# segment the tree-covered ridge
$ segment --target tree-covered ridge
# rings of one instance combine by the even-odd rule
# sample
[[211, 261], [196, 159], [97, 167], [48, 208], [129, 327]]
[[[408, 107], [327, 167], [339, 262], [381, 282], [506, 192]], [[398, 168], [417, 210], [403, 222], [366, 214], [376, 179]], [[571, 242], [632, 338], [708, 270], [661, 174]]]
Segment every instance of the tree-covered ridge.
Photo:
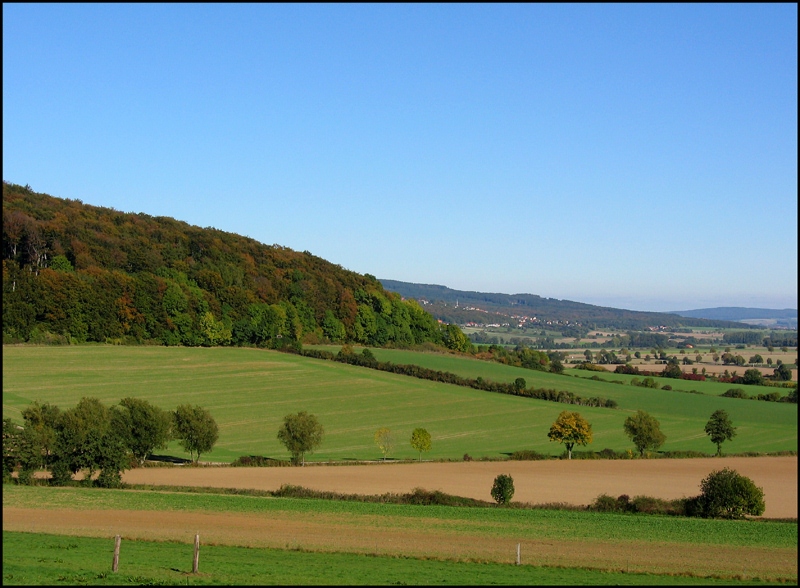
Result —
[[674, 327], [690, 327], [749, 328], [744, 324], [727, 320], [712, 320], [665, 313], [636, 311], [599, 306], [567, 300], [561, 300], [530, 294], [509, 294], [454, 290], [440, 285], [410, 283], [386, 279], [380, 279], [384, 287], [407, 298], [428, 301], [427, 309], [437, 318], [450, 322], [464, 323], [469, 321], [488, 322], [487, 316], [496, 321], [498, 316], [535, 316], [541, 321], [557, 321], [563, 323], [577, 323], [589, 328], [612, 328], [640, 330], [649, 327], [659, 326]]
[[265, 245], [253, 239], [211, 228], [200, 228], [171, 218], [129, 213], [46, 195], [3, 181], [3, 341], [40, 341], [54, 338], [72, 341], [154, 342], [169, 345], [274, 345], [295, 341], [357, 342], [369, 345], [435, 343], [454, 344], [457, 339], [414, 301], [403, 301], [399, 295], [386, 291], [375, 277], [352, 272], [307, 252], [300, 253], [278, 245]]

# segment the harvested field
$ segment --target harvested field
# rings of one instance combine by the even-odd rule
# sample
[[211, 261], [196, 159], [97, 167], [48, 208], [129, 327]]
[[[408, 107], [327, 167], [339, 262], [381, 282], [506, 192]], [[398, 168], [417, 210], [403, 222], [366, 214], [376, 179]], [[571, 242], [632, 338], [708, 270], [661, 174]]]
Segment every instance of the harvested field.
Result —
[[494, 478], [499, 474], [510, 474], [515, 481], [514, 501], [536, 503], [563, 502], [578, 505], [588, 505], [600, 494], [637, 496], [644, 495], [665, 499], [675, 499], [700, 494], [699, 482], [712, 471], [728, 467], [750, 478], [764, 490], [766, 506], [764, 518], [796, 518], [798, 509], [797, 476], [797, 456], [784, 457], [735, 457], [683, 459], [622, 460], [566, 460], [442, 463], [381, 463], [370, 465], [336, 466], [309, 465], [305, 467], [283, 468], [175, 467], [134, 469], [124, 473], [123, 482], [140, 484], [276, 490], [283, 484], [300, 485], [311, 489], [351, 494], [406, 493], [417, 487], [467, 497], [491, 501], [490, 491]]

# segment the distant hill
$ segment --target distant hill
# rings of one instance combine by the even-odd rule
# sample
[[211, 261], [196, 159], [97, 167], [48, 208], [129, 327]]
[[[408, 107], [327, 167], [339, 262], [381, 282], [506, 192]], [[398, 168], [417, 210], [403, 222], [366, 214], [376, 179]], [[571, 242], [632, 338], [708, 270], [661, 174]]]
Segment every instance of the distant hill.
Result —
[[678, 311], [670, 311], [670, 313], [686, 317], [736, 321], [754, 325], [769, 326], [796, 329], [798, 324], [798, 309], [772, 309], [741, 307], [716, 307], [702, 309]]
[[456, 290], [440, 285], [410, 283], [387, 279], [379, 279], [387, 290], [399, 293], [402, 297], [418, 300], [435, 317], [442, 320], [464, 324], [471, 321], [479, 322], [517, 315], [535, 317], [541, 321], [556, 321], [562, 324], [578, 323], [588, 328], [611, 328], [641, 330], [650, 327], [664, 326], [671, 327], [748, 328], [748, 325], [730, 320], [686, 317], [673, 313], [644, 312], [598, 306], [573, 301], [542, 297], [531, 294], [486, 293]]

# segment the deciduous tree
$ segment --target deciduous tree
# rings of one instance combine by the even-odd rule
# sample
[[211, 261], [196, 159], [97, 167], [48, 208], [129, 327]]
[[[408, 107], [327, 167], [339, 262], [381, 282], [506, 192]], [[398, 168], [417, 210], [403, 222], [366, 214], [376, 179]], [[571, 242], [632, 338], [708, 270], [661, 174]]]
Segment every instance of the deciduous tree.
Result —
[[592, 442], [592, 435], [591, 426], [578, 412], [562, 411], [556, 420], [552, 425], [548, 434], [551, 441], [556, 441], [564, 444], [568, 452], [568, 459], [571, 459], [572, 448], [577, 444], [585, 446]]
[[175, 438], [179, 439], [181, 445], [190, 455], [194, 462], [198, 463], [201, 454], [211, 451], [219, 436], [219, 431], [217, 423], [209, 411], [202, 407], [187, 404], [178, 406], [173, 415], [173, 429]]
[[432, 445], [431, 436], [427, 430], [423, 428], [415, 428], [411, 437], [411, 447], [419, 452], [419, 461], [421, 461], [421, 453], [429, 451]]
[[635, 445], [641, 456], [643, 456], [646, 449], [656, 450], [663, 444], [666, 439], [665, 435], [661, 432], [659, 421], [645, 411], [637, 410], [636, 414], [628, 417], [624, 423], [624, 429], [626, 433]]
[[736, 427], [734, 427], [726, 411], [719, 409], [714, 412], [705, 426], [705, 433], [709, 436], [711, 441], [717, 445], [717, 456], [721, 455], [721, 444], [726, 440], [731, 440], [736, 434]]
[[297, 413], [286, 415], [283, 424], [278, 432], [277, 437], [286, 447], [292, 455], [292, 460], [296, 465], [299, 461], [304, 467], [304, 453], [311, 453], [321, 444], [324, 433], [323, 427], [316, 416], [303, 411]]
[[385, 461], [388, 454], [394, 446], [394, 441], [393, 436], [389, 428], [385, 427], [381, 427], [374, 433], [374, 441], [383, 454], [383, 460]]
[[122, 399], [114, 412], [114, 419], [128, 448], [141, 466], [154, 449], [165, 449], [171, 437], [172, 427], [172, 419], [169, 413], [143, 399], [128, 397]]

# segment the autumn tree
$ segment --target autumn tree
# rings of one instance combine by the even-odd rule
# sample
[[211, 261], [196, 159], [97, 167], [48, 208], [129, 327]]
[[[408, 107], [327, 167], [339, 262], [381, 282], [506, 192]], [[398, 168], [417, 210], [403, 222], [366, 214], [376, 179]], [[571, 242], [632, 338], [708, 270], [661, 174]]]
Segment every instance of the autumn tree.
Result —
[[411, 447], [419, 452], [419, 461], [421, 461], [421, 453], [429, 451], [432, 445], [431, 436], [427, 430], [423, 428], [415, 428], [411, 437]]
[[293, 463], [299, 463], [304, 466], [304, 457], [305, 453], [312, 453], [321, 444], [324, 433], [323, 427], [315, 415], [302, 411], [297, 413], [286, 415], [283, 424], [278, 432], [277, 437], [291, 453]]
[[174, 434], [185, 451], [189, 452], [194, 463], [198, 463], [201, 454], [211, 451], [219, 436], [219, 431], [217, 423], [209, 411], [200, 406], [193, 406], [186, 404], [177, 407], [176, 411], [172, 413]]
[[572, 448], [577, 444], [584, 446], [592, 442], [592, 435], [591, 426], [578, 412], [562, 411], [556, 420], [551, 426], [548, 436], [551, 441], [556, 441], [564, 444], [568, 452], [568, 459], [571, 459]]
[[665, 435], [661, 432], [659, 421], [644, 411], [638, 409], [635, 415], [628, 416], [624, 423], [624, 430], [636, 447], [640, 454], [640, 456], [644, 456], [644, 451], [648, 449], [655, 451], [663, 444], [666, 439]]
[[720, 409], [713, 412], [705, 427], [705, 433], [709, 436], [711, 441], [717, 445], [717, 455], [721, 457], [721, 444], [726, 440], [732, 440], [736, 433], [736, 427], [734, 427], [726, 411]]
[[383, 460], [385, 461], [388, 454], [394, 446], [394, 441], [393, 436], [389, 428], [385, 427], [381, 427], [374, 433], [374, 441], [383, 454]]

